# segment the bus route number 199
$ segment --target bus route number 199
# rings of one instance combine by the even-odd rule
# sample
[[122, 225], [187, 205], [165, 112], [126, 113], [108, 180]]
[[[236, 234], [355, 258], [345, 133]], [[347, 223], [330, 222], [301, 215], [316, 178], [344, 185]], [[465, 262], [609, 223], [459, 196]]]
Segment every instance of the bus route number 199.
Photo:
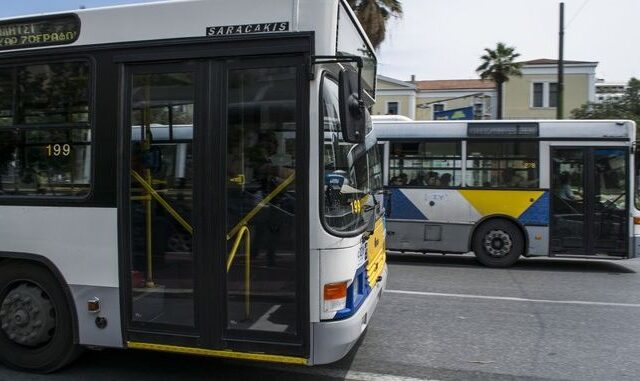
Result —
[[68, 144], [50, 144], [45, 147], [47, 156], [50, 157], [58, 157], [62, 156], [66, 157], [70, 155], [71, 153], [71, 146]]

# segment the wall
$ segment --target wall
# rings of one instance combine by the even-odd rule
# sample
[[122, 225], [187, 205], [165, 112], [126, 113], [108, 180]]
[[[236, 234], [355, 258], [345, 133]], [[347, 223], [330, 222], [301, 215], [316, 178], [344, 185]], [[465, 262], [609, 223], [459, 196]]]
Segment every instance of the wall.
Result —
[[[522, 77], [515, 77], [505, 84], [504, 99], [504, 119], [556, 119], [556, 107], [542, 108], [532, 108], [532, 84], [535, 82], [557, 82], [557, 75], [525, 75]], [[571, 111], [588, 102], [589, 96], [590, 77], [586, 74], [565, 74], [564, 114], [565, 118], [570, 117]]]
[[[431, 97], [419, 96], [417, 102], [418, 105], [425, 103], [437, 102], [445, 104], [444, 110], [448, 110], [462, 108], [472, 106], [475, 98], [471, 97], [449, 100], [441, 102], [440, 101], [456, 97], [443, 96], [437, 97]], [[416, 120], [433, 120], [433, 104], [431, 104], [429, 108], [418, 108], [416, 114]]]
[[406, 116], [411, 118], [411, 113], [410, 106], [412, 97], [407, 95], [382, 95], [381, 96], [379, 92], [376, 98], [376, 103], [373, 108], [373, 115], [387, 115], [387, 102], [399, 102], [399, 107], [398, 114]]

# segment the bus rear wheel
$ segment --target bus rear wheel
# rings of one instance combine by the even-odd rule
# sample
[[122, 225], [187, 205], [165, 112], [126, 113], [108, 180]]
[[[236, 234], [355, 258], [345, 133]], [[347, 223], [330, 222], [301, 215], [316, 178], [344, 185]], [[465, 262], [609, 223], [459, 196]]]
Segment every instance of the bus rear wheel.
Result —
[[72, 316], [61, 286], [52, 274], [44, 267], [27, 263], [10, 261], [0, 264], [0, 360], [9, 367], [21, 370], [40, 373], [50, 373], [62, 367], [75, 359], [80, 352], [80, 347], [74, 343], [73, 335]]
[[475, 232], [472, 244], [472, 248], [475, 254], [477, 261], [488, 267], [503, 268], [512, 266], [520, 257], [524, 252], [524, 240], [523, 235], [518, 227], [510, 221], [499, 219], [484, 222]]

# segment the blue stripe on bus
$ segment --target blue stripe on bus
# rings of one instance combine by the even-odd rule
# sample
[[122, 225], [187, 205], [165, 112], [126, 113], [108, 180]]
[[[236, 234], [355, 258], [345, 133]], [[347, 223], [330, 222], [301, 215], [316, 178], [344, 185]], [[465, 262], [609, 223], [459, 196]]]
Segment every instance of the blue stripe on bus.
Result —
[[543, 226], [549, 226], [549, 218], [550, 198], [549, 193], [547, 190], [543, 195], [522, 214], [519, 218], [520, 222], [524, 225]]
[[393, 219], [422, 220], [429, 220], [404, 194], [400, 189], [391, 189], [391, 198], [390, 202], [391, 206], [390, 211], [388, 218]]
[[[357, 270], [352, 283], [348, 288], [347, 295], [346, 308], [343, 309], [337, 312], [333, 320], [342, 320], [350, 317], [355, 314], [369, 295], [371, 291], [371, 286], [370, 288], [366, 269], [368, 264], [365, 261], [365, 264]], [[354, 290], [357, 284], [358, 289]]]

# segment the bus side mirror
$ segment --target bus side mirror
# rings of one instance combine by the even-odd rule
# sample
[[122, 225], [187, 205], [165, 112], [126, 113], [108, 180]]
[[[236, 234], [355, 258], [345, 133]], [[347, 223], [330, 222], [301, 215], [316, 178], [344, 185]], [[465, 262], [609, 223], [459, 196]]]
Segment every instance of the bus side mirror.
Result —
[[345, 69], [340, 72], [339, 79], [339, 92], [340, 114], [341, 130], [344, 142], [356, 144], [365, 142], [366, 131], [366, 109], [361, 97], [360, 77], [356, 71]]

